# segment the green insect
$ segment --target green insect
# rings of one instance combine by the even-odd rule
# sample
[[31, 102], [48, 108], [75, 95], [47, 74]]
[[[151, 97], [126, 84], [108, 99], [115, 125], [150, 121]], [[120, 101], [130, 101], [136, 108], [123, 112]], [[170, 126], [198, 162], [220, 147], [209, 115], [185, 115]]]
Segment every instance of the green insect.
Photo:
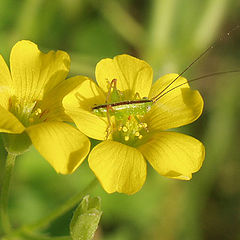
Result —
[[[112, 132], [112, 128], [111, 117], [114, 116], [115, 120], [115, 124], [118, 128], [118, 130], [123, 132], [132, 131], [134, 136], [140, 139], [143, 137], [141, 133], [143, 131], [148, 132], [147, 125], [148, 124], [141, 121], [147, 112], [151, 110], [152, 106], [158, 102], [158, 100], [168, 93], [188, 83], [201, 79], [223, 74], [236, 72], [240, 72], [240, 69], [229, 71], [212, 73], [187, 81], [176, 86], [171, 88], [172, 84], [178, 80], [189, 68], [201, 58], [211, 49], [215, 46], [216, 42], [209, 47], [202, 53], [189, 65], [174, 79], [159, 93], [151, 99], [145, 98], [147, 97], [141, 98], [137, 92], [133, 100], [124, 100], [123, 95], [117, 88], [117, 79], [113, 79], [110, 84], [105, 104], [96, 105], [92, 108], [92, 112], [96, 115], [100, 117], [107, 117], [108, 121], [108, 126], [106, 132], [106, 140]], [[129, 136], [123, 135], [126, 142], [131, 140]], [[231, 33], [227, 33], [228, 36]], [[132, 124], [128, 124], [129, 121]], [[128, 126], [125, 126], [127, 122]], [[236, 30], [234, 28], [232, 31]]]
[[[108, 126], [106, 132], [106, 140], [112, 132], [111, 116], [115, 117], [116, 124], [119, 130], [121, 130], [124, 132], [130, 131], [134, 132], [134, 136], [140, 139], [142, 138], [141, 130], [142, 131], [148, 132], [147, 123], [141, 121], [145, 114], [150, 111], [153, 105], [163, 96], [169, 92], [183, 85], [188, 83], [187, 81], [174, 87], [169, 90], [166, 89], [181, 76], [180, 75], [174, 79], [164, 90], [151, 99], [145, 98], [147, 97], [141, 98], [137, 92], [133, 100], [123, 100], [123, 96], [122, 92], [117, 89], [117, 79], [113, 79], [110, 84], [106, 100], [106, 103], [94, 106], [91, 111], [96, 115], [100, 117], [107, 117], [108, 121]], [[123, 140], [127, 141], [131, 140], [129, 136], [125, 136]], [[131, 122], [131, 124], [128, 123]]]
[[[119, 131], [127, 132], [129, 130], [134, 132], [134, 136], [140, 139], [143, 137], [140, 131], [148, 132], [147, 123], [141, 121], [145, 114], [150, 111], [153, 105], [157, 103], [158, 100], [168, 93], [190, 82], [205, 78], [228, 73], [239, 72], [239, 70], [235, 70], [222, 72], [218, 72], [209, 74], [187, 81], [169, 89], [168, 89], [186, 70], [195, 62], [200, 58], [203, 54], [192, 63], [179, 75], [171, 82], [159, 93], [151, 99], [145, 97], [141, 99], [137, 92], [133, 100], [123, 100], [123, 96], [122, 92], [117, 89], [117, 79], [113, 79], [110, 84], [105, 104], [96, 105], [92, 108], [92, 112], [96, 115], [100, 117], [107, 117], [108, 122], [108, 126], [106, 130], [106, 140], [112, 132], [111, 116], [114, 116]], [[124, 136], [124, 140], [127, 141], [131, 140], [129, 136]], [[125, 124], [131, 121], [130, 129]]]
[[[153, 102], [153, 100], [145, 98], [141, 99], [140, 100], [139, 95], [140, 94], [136, 93], [135, 98], [137, 100], [131, 100], [127, 101], [122, 100], [122, 93], [116, 88], [117, 79], [113, 79], [110, 84], [110, 85], [107, 97], [106, 102], [105, 104], [98, 105], [92, 108], [93, 112], [97, 115], [102, 117], [106, 117], [114, 115], [116, 119], [120, 120], [125, 118], [125, 116], [136, 115], [143, 115], [151, 109]], [[111, 98], [111, 102], [109, 102], [110, 97]]]
[[[142, 136], [141, 131], [143, 130], [147, 131], [147, 124], [141, 121], [141, 120], [146, 113], [151, 110], [152, 106], [154, 102], [153, 99], [148, 99], [144, 97], [142, 100], [137, 92], [133, 100], [123, 100], [123, 96], [121, 92], [117, 89], [117, 79], [113, 79], [110, 84], [107, 96], [106, 103], [94, 106], [92, 110], [94, 114], [100, 117], [107, 117], [108, 121], [108, 126], [106, 132], [106, 140], [112, 132], [111, 116], [114, 116], [115, 118], [116, 125], [119, 131], [115, 131], [119, 134], [122, 130], [123, 133], [129, 131], [129, 130], [134, 133], [133, 135], [141, 140]], [[131, 140], [129, 136], [124, 136], [124, 140], [127, 141]], [[119, 135], [118, 138], [122, 138]]]

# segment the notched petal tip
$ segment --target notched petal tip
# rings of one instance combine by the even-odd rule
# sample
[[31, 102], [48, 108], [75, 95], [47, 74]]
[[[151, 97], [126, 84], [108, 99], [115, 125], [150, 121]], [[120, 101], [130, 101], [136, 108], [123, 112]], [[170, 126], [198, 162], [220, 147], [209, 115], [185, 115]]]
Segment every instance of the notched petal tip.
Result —
[[90, 167], [97, 177], [106, 192], [111, 193], [117, 192], [126, 194], [131, 195], [139, 191], [142, 187], [145, 181], [147, 173], [147, 167], [146, 162], [143, 157], [141, 153], [136, 149], [120, 143], [118, 142], [108, 140], [101, 143], [94, 148], [91, 152], [88, 159]]
[[148, 142], [139, 147], [139, 149], [155, 170], [160, 174], [167, 177], [172, 178], [184, 180], [189, 180], [192, 178], [192, 174], [198, 171], [201, 167], [205, 157], [205, 149], [202, 143], [196, 139], [192, 137], [183, 134], [171, 132], [156, 132], [150, 136]]
[[182, 94], [183, 102], [186, 106], [186, 108], [190, 108], [188, 109], [192, 112], [191, 117], [190, 119], [189, 117], [189, 123], [190, 123], [198, 119], [201, 115], [203, 111], [204, 106], [204, 102], [202, 97], [199, 91], [197, 90], [192, 90], [188, 88], [183, 88], [182, 90], [181, 88]]
[[[146, 116], [146, 120], [149, 124], [149, 128], [153, 130], [165, 130], [182, 126], [193, 122], [198, 119], [201, 115], [203, 110], [204, 104], [203, 99], [199, 91], [191, 89], [188, 84], [184, 85], [181, 85], [181, 87], [175, 88], [180, 83], [181, 84], [187, 82], [187, 80], [181, 77], [179, 79], [179, 83], [177, 83], [165, 91], [170, 91], [165, 93], [164, 95], [164, 91], [157, 100], [154, 104], [150, 112]], [[154, 97], [163, 90], [166, 86], [173, 81], [174, 77], [179, 76], [176, 74], [169, 74], [165, 75], [156, 82], [153, 87], [150, 95], [152, 99], [156, 100]]]
[[12, 87], [15, 91], [15, 95], [22, 99], [29, 102], [42, 99], [43, 95], [45, 94], [53, 88], [59, 83], [65, 79], [69, 71], [70, 63], [70, 57], [66, 52], [62, 51], [50, 51], [47, 53], [42, 53], [36, 44], [28, 40], [23, 40], [16, 43], [13, 47], [10, 56], [10, 64], [12, 79]]
[[136, 58], [132, 56], [126, 54], [122, 54], [114, 57], [113, 59], [107, 58], [102, 60], [97, 64], [95, 73], [96, 75], [96, 79], [99, 85], [104, 92], [107, 92], [109, 83], [114, 79], [117, 79], [117, 87], [119, 91], [125, 92], [126, 97], [128, 100], [132, 99], [137, 92], [142, 98], [148, 96], [151, 87], [152, 81], [152, 70], [151, 66], [144, 61]]

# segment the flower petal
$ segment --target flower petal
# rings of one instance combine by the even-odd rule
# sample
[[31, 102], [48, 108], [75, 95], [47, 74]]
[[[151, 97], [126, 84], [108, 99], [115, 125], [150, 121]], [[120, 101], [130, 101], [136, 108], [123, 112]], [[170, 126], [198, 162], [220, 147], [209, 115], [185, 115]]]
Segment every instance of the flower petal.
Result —
[[61, 81], [65, 79], [69, 71], [70, 61], [69, 56], [66, 52], [60, 51], [55, 52], [51, 51], [46, 54], [40, 52], [36, 44], [29, 41], [24, 40], [18, 42], [12, 49], [10, 57], [10, 63], [13, 82], [13, 87], [15, 90], [15, 95], [21, 99], [31, 102], [37, 100], [42, 99], [43, 94], [47, 92], [55, 86]]
[[67, 121], [71, 121], [71, 119], [66, 115], [65, 110], [63, 107], [62, 101], [64, 97], [76, 87], [83, 81], [84, 81], [86, 77], [80, 76], [76, 76], [63, 81], [45, 95], [40, 106], [39, 106], [43, 111], [47, 110], [48, 114], [47, 118], [49, 119], [47, 120]]
[[35, 125], [34, 125], [26, 129], [31, 139], [33, 144], [40, 153], [53, 167], [58, 173], [66, 174], [71, 173], [83, 162], [89, 151], [90, 147], [90, 143], [87, 137], [73, 127], [65, 123], [59, 122], [47, 122]]
[[15, 134], [22, 133], [25, 129], [25, 128], [22, 124], [15, 116], [0, 105], [0, 132], [11, 133], [17, 133]]
[[108, 58], [102, 60], [97, 64], [96, 69], [96, 79], [100, 87], [106, 92], [108, 92], [109, 84], [113, 79], [117, 79], [117, 88], [121, 91], [125, 92], [125, 96], [127, 100], [133, 99], [136, 93], [139, 93], [141, 97], [147, 97], [149, 93], [151, 87], [152, 81], [152, 68], [145, 62], [134, 57], [127, 55], [119, 55], [112, 59]]
[[12, 96], [11, 92], [12, 92], [10, 88], [7, 86], [0, 86], [0, 105], [7, 110], [9, 109], [10, 100], [11, 94]]
[[0, 75], [0, 86], [7, 86], [11, 87], [12, 81], [9, 69], [6, 63], [1, 55], [0, 56], [0, 70], [1, 68]]
[[157, 172], [166, 177], [179, 179], [186, 180], [190, 180], [192, 177], [192, 173], [197, 172], [201, 168], [205, 155], [205, 150], [203, 145], [201, 142], [194, 138], [183, 134], [171, 132], [159, 132], [151, 135], [149, 139], [146, 143], [142, 145], [138, 148], [144, 156], [150, 163]]
[[91, 113], [92, 107], [96, 104], [103, 104], [106, 98], [104, 94], [100, 88], [91, 80], [85, 77], [79, 84], [76, 88], [64, 97], [63, 101], [63, 105], [65, 109], [66, 114], [70, 116], [75, 123], [79, 129], [81, 131], [88, 136], [95, 139], [104, 140], [105, 134], [108, 124], [106, 118], [102, 118], [95, 115]]
[[140, 190], [144, 183], [146, 178], [147, 165], [141, 153], [136, 149], [120, 143], [113, 141], [104, 141], [95, 147], [91, 152], [88, 159], [90, 168], [91, 168], [101, 183], [106, 192], [110, 193], [117, 192], [129, 194], [133, 194]]
[[[199, 92], [195, 90], [191, 90], [188, 84], [185, 84], [169, 92], [158, 100], [152, 107], [151, 111], [146, 115], [146, 121], [149, 125], [149, 129], [156, 130], [164, 130], [181, 126], [188, 124], [194, 121], [201, 115], [203, 108], [203, 100]], [[175, 79], [179, 75], [175, 74], [167, 74], [160, 78], [153, 86], [150, 93], [149, 98], [152, 98], [162, 91], [165, 87]], [[163, 92], [165, 92], [183, 83], [187, 82], [186, 78], [180, 77], [167, 89]]]

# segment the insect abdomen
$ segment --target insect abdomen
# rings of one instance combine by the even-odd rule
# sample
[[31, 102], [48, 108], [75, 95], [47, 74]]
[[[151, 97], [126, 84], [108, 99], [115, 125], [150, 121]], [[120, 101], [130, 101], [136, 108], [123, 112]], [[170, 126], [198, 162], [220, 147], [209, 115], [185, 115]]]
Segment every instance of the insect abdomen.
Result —
[[99, 116], [106, 117], [107, 115], [107, 108], [110, 115], [110, 116], [114, 115], [115, 117], [119, 119], [127, 117], [131, 115], [143, 115], [149, 111], [150, 110], [153, 103], [153, 102], [149, 100], [143, 101], [144, 100], [140, 101], [129, 101], [117, 103], [101, 105], [97, 106], [92, 109], [95, 114]]

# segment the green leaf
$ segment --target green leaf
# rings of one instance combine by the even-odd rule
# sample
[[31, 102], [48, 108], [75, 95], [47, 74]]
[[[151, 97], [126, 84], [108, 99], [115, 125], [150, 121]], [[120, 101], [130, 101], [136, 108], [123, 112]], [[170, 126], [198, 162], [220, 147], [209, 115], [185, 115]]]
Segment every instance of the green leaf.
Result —
[[88, 195], [84, 197], [82, 201], [74, 212], [73, 217], [70, 224], [70, 233], [73, 239], [74, 240], [89, 240], [93, 239], [95, 232], [96, 231], [102, 214], [101, 207], [101, 199], [98, 197], [91, 197]]

